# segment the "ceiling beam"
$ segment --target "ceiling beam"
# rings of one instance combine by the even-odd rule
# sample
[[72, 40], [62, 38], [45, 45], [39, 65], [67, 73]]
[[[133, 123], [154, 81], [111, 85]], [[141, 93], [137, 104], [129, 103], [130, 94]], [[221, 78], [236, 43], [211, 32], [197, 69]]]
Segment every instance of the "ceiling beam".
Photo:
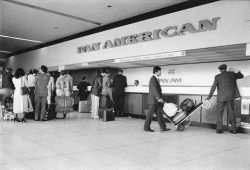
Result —
[[102, 25], [102, 23], [101, 23], [87, 19], [71, 15], [67, 14], [52, 10], [45, 8], [40, 7], [32, 5], [17, 1], [13, 0], [3, 0], [3, 1], [18, 5], [31, 8], [42, 11], [54, 14], [59, 15], [73, 19], [78, 20], [85, 22], [86, 22], [97, 25]]

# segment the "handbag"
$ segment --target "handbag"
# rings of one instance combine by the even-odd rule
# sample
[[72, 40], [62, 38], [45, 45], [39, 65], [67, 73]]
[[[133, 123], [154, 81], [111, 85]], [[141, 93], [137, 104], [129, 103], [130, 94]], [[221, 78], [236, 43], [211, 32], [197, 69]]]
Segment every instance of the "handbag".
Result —
[[22, 95], [30, 94], [29, 93], [30, 91], [28, 87], [22, 87]]
[[[21, 87], [21, 91], [22, 95], [26, 95], [30, 93], [30, 89], [28, 87], [24, 86], [25, 87]], [[22, 78], [21, 80], [21, 85], [22, 83]]]

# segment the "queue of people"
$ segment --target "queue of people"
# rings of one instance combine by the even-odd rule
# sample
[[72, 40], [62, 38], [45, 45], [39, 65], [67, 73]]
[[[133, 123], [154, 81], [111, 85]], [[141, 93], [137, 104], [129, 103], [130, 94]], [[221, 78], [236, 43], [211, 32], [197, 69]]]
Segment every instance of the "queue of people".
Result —
[[[34, 113], [36, 122], [37, 120], [44, 121], [45, 120], [46, 105], [50, 105], [54, 90], [56, 89], [56, 96], [71, 96], [73, 93], [73, 78], [65, 71], [61, 71], [60, 75], [55, 82], [55, 78], [50, 75], [47, 71], [47, 66], [42, 65], [39, 71], [37, 70], [31, 70], [28, 75], [25, 75], [24, 69], [18, 68], [13, 75], [12, 68], [7, 68], [3, 83], [3, 87], [0, 91], [0, 95], [2, 95], [2, 106], [4, 107], [7, 98], [13, 94], [13, 112], [15, 115], [14, 121], [18, 121], [26, 122], [26, 113]], [[77, 86], [78, 90], [78, 95], [81, 101], [87, 100], [89, 93], [91, 96], [91, 118], [95, 119], [99, 119], [98, 113], [100, 101], [100, 98], [104, 96], [106, 98], [111, 102], [114, 108], [116, 116], [124, 116], [123, 110], [125, 97], [125, 87], [127, 87], [127, 79], [122, 70], [118, 70], [118, 74], [112, 77], [108, 70], [97, 70], [96, 75], [91, 86], [90, 92], [87, 90], [90, 83], [86, 81], [86, 77], [84, 76]], [[216, 133], [220, 134], [223, 133], [222, 127], [223, 123], [222, 119], [225, 106], [228, 108], [231, 125], [230, 133], [237, 134], [236, 125], [236, 120], [234, 110], [234, 99], [239, 97], [238, 88], [237, 90], [236, 80], [244, 77], [242, 73], [238, 70], [234, 69], [227, 70], [227, 65], [223, 64], [218, 67], [220, 74], [216, 75], [207, 100], [210, 100], [217, 87], [217, 124]], [[165, 123], [162, 115], [163, 107], [162, 103], [164, 103], [162, 96], [161, 86], [159, 82], [159, 78], [161, 75], [161, 67], [155, 66], [153, 69], [153, 75], [150, 79], [149, 83], [148, 106], [148, 113], [147, 113], [144, 125], [144, 131], [149, 132], [155, 132], [150, 127], [153, 115], [155, 114], [160, 126], [161, 131], [166, 131], [170, 130]], [[28, 95], [23, 93], [23, 87], [27, 87], [29, 91]], [[134, 85], [139, 86], [139, 81], [135, 80]]]

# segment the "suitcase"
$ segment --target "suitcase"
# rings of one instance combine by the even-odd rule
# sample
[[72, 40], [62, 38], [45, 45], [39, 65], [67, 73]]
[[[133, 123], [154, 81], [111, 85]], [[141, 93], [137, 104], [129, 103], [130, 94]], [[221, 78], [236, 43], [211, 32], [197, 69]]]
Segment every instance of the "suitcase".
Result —
[[172, 119], [172, 121], [176, 124], [177, 124], [187, 116], [186, 112], [182, 111], [177, 112], [176, 114]]
[[79, 105], [78, 112], [81, 113], [89, 113], [90, 111], [89, 105], [87, 100], [83, 100], [85, 101], [79, 101]]
[[56, 109], [55, 107], [56, 112], [64, 113], [68, 113], [73, 111], [73, 105], [74, 99], [71, 97], [60, 96], [56, 96], [55, 99], [56, 105]]
[[185, 100], [181, 102], [180, 106], [180, 110], [181, 108], [183, 112], [184, 111], [187, 113], [189, 113], [194, 109], [195, 105], [194, 101], [192, 99], [186, 98]]
[[109, 121], [114, 121], [115, 120], [115, 116], [114, 109], [112, 108], [99, 108], [99, 110], [98, 114], [99, 118], [102, 118], [104, 122]]
[[56, 104], [54, 103], [50, 103], [52, 104], [48, 105], [48, 111], [46, 115], [47, 120], [51, 120], [55, 118], [56, 116], [56, 110], [55, 112]]

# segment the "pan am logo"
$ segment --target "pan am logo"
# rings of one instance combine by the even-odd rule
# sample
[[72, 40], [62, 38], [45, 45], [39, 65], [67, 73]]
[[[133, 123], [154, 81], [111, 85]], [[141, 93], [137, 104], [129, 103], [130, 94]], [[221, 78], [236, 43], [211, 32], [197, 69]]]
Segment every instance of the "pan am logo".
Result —
[[182, 78], [160, 78], [159, 80], [161, 84], [182, 84]]
[[116, 38], [112, 40], [106, 40], [103, 44], [100, 42], [95, 43], [78, 47], [77, 49], [77, 53], [83, 53], [95, 51], [102, 49], [106, 49], [111, 48], [118, 47], [126, 45], [135, 44], [137, 43], [149, 41], [156, 40], [164, 38], [168, 38], [178, 36], [185, 35], [188, 33], [196, 33], [215, 30], [217, 29], [217, 23], [220, 18], [221, 17], [215, 17], [217, 18], [212, 18], [212, 20], [211, 21], [207, 19], [203, 20], [199, 20], [198, 27], [196, 27], [191, 23], [186, 23], [179, 27], [175, 25], [173, 26], [168, 26], [162, 29], [157, 29], [152, 31], [148, 31], [136, 34], [134, 34], [118, 38]]

